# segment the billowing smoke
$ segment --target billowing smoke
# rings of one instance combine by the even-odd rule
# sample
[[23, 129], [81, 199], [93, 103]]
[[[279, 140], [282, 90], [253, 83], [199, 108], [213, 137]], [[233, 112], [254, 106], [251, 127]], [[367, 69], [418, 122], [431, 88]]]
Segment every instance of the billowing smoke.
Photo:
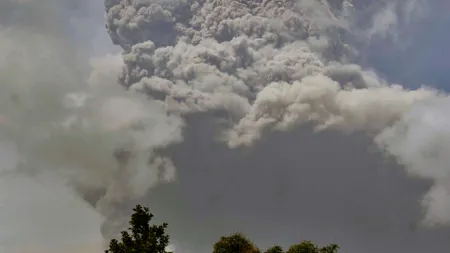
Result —
[[411, 175], [432, 180], [433, 186], [430, 190], [424, 197], [422, 204], [428, 208], [423, 222], [426, 225], [437, 225], [448, 224], [450, 221], [450, 206], [449, 159], [448, 155], [450, 142], [450, 134], [449, 129], [450, 119], [446, 110], [450, 104], [449, 98], [442, 98], [421, 103], [416, 105], [397, 122], [393, 126], [386, 129], [376, 138], [376, 142], [389, 153], [397, 157], [399, 162], [405, 166]]
[[[435, 96], [435, 92], [425, 88], [414, 91], [404, 90], [401, 86], [387, 84], [372, 72], [347, 62], [355, 52], [340, 38], [351, 35], [354, 7], [350, 1], [335, 1], [330, 4], [325, 1], [285, 1], [106, 1], [108, 28], [113, 41], [126, 49], [124, 59], [126, 67], [121, 78], [123, 86], [143, 91], [155, 99], [164, 101], [168, 111], [186, 113], [211, 110], [224, 112], [232, 125], [227, 138], [230, 146], [248, 144], [259, 137], [265, 129], [288, 129], [311, 121], [319, 129], [336, 127], [351, 131], [358, 130], [378, 131], [391, 124], [416, 101]], [[393, 27], [394, 23], [383, 30], [376, 15], [370, 37]], [[391, 3], [382, 11], [389, 11], [397, 5]]]
[[[22, 5], [31, 10], [37, 20], [32, 19], [23, 26], [0, 27], [0, 50], [4, 56], [0, 60], [0, 134], [14, 144], [20, 156], [13, 174], [18, 172], [28, 175], [50, 175], [67, 185], [105, 217], [102, 233], [107, 240], [124, 228], [129, 209], [134, 202], [146, 195], [153, 186], [176, 179], [177, 171], [171, 159], [171, 148], [184, 141], [183, 130], [201, 125], [198, 118], [213, 118], [216, 136], [231, 149], [258, 144], [266, 132], [295, 130], [303, 126], [312, 126], [316, 131], [337, 130], [346, 133], [363, 133], [375, 138], [375, 143], [383, 150], [394, 156], [414, 174], [434, 181], [434, 186], [422, 201], [426, 208], [425, 221], [429, 224], [450, 222], [448, 180], [446, 162], [448, 120], [443, 109], [448, 103], [446, 95], [426, 86], [412, 91], [395, 84], [389, 84], [373, 71], [357, 64], [360, 58], [359, 47], [379, 36], [397, 38], [401, 25], [411, 22], [424, 8], [416, 1], [236, 0], [105, 0], [107, 30], [114, 44], [121, 46], [124, 51], [122, 55], [111, 55], [91, 59], [89, 69], [77, 65], [77, 50], [52, 16], [47, 15], [48, 10], [31, 1], [6, 1], [0, 7]], [[360, 22], [368, 17], [373, 19], [369, 25]], [[55, 4], [53, 0], [47, 0], [46, 4]]]
[[[160, 151], [165, 147], [182, 140], [181, 129], [184, 123], [180, 117], [167, 115], [161, 102], [148, 100], [146, 96], [125, 91], [117, 82], [117, 76], [123, 65], [120, 55], [108, 55], [104, 57], [91, 59], [89, 68], [79, 66], [75, 48], [63, 35], [55, 17], [51, 20], [46, 12], [46, 8], [36, 8], [33, 3], [26, 2], [10, 3], [16, 7], [18, 11], [27, 11], [36, 16], [30, 24], [25, 22], [0, 28], [0, 51], [2, 55], [0, 62], [0, 133], [4, 141], [14, 143], [15, 150], [20, 154], [13, 173], [29, 175], [50, 175], [71, 187], [108, 218], [109, 213], [119, 211], [111, 207], [116, 203], [124, 203], [128, 200], [145, 195], [150, 188], [161, 182], [171, 181], [176, 177], [173, 162]], [[106, 223], [103, 231], [116, 231], [114, 223]], [[47, 27], [45, 21], [53, 21], [54, 27]], [[130, 208], [124, 208], [128, 214]], [[54, 4], [50, 1], [46, 4]]]
[[[123, 91], [120, 86], [103, 79], [114, 73], [114, 62], [122, 59], [113, 56], [101, 60], [93, 61], [93, 67], [98, 69], [92, 73], [85, 86], [80, 85], [81, 79], [73, 79], [64, 73], [65, 69], [60, 67], [56, 54], [34, 45], [39, 44], [39, 38], [33, 37], [33, 45], [19, 47], [28, 49], [21, 56], [13, 55], [2, 65], [3, 89], [1, 96], [2, 134], [16, 145], [17, 150], [23, 157], [17, 165], [17, 170], [26, 173], [42, 173], [47, 171], [66, 180], [82, 193], [94, 191], [102, 191], [101, 200], [109, 203], [144, 194], [160, 180], [167, 181], [174, 179], [175, 172], [170, 159], [158, 153], [158, 149], [181, 140], [181, 132], [182, 120], [174, 116], [166, 116], [163, 106], [155, 101], [150, 101], [141, 95], [134, 94]], [[14, 35], [4, 32], [2, 40], [10, 38], [15, 48], [23, 40], [15, 39]], [[52, 42], [45, 38], [45, 47]], [[46, 60], [46, 53], [50, 54], [51, 60]], [[5, 52], [17, 53], [6, 48]], [[26, 39], [31, 39], [27, 34]], [[107, 66], [102, 65], [104, 61]]]
[[[167, 1], [160, 0], [144, 1], [105, 1], [107, 13], [107, 27], [113, 42], [121, 46], [126, 51], [123, 56], [125, 67], [120, 79], [124, 87], [146, 93], [153, 99], [164, 102], [168, 112], [183, 115], [200, 112], [217, 112], [217, 117], [225, 121], [226, 126], [221, 136], [232, 147], [254, 144], [268, 130], [287, 130], [297, 128], [302, 125], [313, 125], [316, 130], [337, 129], [349, 133], [362, 131], [377, 137], [377, 143], [399, 159], [420, 176], [434, 179], [437, 183], [425, 198], [424, 203], [427, 208], [426, 220], [432, 222], [448, 222], [448, 196], [445, 164], [446, 120], [434, 124], [434, 118], [445, 117], [441, 108], [445, 108], [445, 103], [436, 103], [423, 107], [417, 105], [424, 101], [434, 101], [443, 96], [433, 89], [423, 87], [417, 90], [408, 90], [399, 85], [390, 85], [372, 71], [351, 63], [359, 52], [343, 42], [345, 38], [355, 41], [381, 36], [394, 36], [398, 25], [409, 22], [422, 9], [416, 1], [397, 1], [374, 3], [368, 8], [362, 4], [349, 1], [288, 0], [242, 1], [201, 0]], [[373, 20], [370, 29], [363, 30], [358, 24], [362, 17], [361, 13], [372, 14]], [[426, 156], [422, 146], [426, 144], [438, 150], [432, 155]], [[401, 9], [402, 16], [397, 15], [397, 9]]]

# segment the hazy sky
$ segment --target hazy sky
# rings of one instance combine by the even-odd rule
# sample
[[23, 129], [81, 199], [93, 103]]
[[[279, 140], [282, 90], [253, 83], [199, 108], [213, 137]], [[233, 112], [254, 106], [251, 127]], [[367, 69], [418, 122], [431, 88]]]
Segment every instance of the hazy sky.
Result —
[[[27, 178], [20, 178], [1, 175], [0, 180], [0, 251], [15, 253], [46, 253], [69, 252], [73, 253], [86, 252], [102, 252], [101, 243], [102, 239], [99, 229], [102, 218], [85, 203], [73, 195], [61, 182], [47, 178], [38, 181]], [[56, 34], [62, 33], [70, 39], [75, 37], [80, 48], [79, 52], [81, 57], [93, 54], [100, 55], [111, 50], [112, 46], [107, 35], [104, 31], [102, 1], [70, 1], [74, 3], [79, 2], [79, 6], [67, 4], [62, 1], [54, 0], [36, 1], [41, 3], [29, 8], [22, 5], [17, 5], [11, 1], [0, 1], [0, 26], [8, 27], [35, 22], [37, 27], [41, 29], [43, 24]], [[13, 149], [8, 144], [3, 143], [0, 149], [0, 171], [6, 171], [12, 167], [16, 158]], [[44, 23], [48, 20], [62, 22]], [[90, 29], [82, 29], [83, 26]], [[78, 8], [83, 6], [83, 10]], [[56, 27], [64, 28], [60, 30]]]
[[[354, 253], [439, 253], [450, 248], [450, 230], [443, 228], [423, 230], [414, 228], [420, 216], [419, 199], [428, 187], [428, 183], [407, 177], [400, 166], [386, 160], [372, 149], [368, 140], [362, 136], [348, 136], [332, 133], [312, 135], [310, 129], [304, 128], [290, 133], [272, 134], [252, 150], [243, 149], [231, 150], [222, 145], [215, 144], [208, 136], [212, 135], [211, 121], [195, 120], [196, 126], [188, 129], [185, 142], [173, 148], [174, 161], [179, 173], [177, 182], [154, 190], [141, 201], [154, 211], [157, 221], [167, 221], [174, 239], [181, 245], [177, 252], [209, 252], [213, 241], [221, 235], [236, 231], [245, 232], [263, 248], [278, 243], [285, 245], [304, 239], [310, 239], [322, 243], [339, 243], [343, 252]], [[0, 251], [19, 253], [53, 253], [71, 250], [75, 253], [99, 252], [101, 217], [86, 204], [72, 195], [64, 186], [50, 179], [35, 181], [29, 179], [2, 177], [0, 181]], [[425, 83], [441, 89], [449, 90], [450, 64], [446, 56], [450, 40], [448, 11], [450, 6], [443, 1], [432, 1], [432, 14], [408, 33], [411, 44], [406, 48], [400, 49], [386, 41], [379, 41], [369, 48], [367, 64], [374, 67], [389, 80], [413, 87]], [[66, 36], [74, 40], [82, 56], [99, 55], [117, 50], [110, 41], [103, 24], [104, 1], [65, 1], [69, 4], [58, 5], [63, 17], [72, 17], [64, 25], [68, 27]], [[0, 25], [9, 26], [25, 15], [27, 10], [17, 10], [15, 4], [0, 3]], [[4, 145], [0, 151], [1, 168], [6, 171], [14, 158], [14, 152]]]
[[367, 50], [369, 64], [380, 72], [386, 75], [389, 80], [411, 87], [417, 87], [423, 84], [426, 84], [446, 90], [450, 90], [450, 85], [448, 81], [450, 76], [450, 63], [447, 58], [445, 53], [450, 43], [450, 34], [447, 28], [450, 23], [450, 17], [448, 13], [450, 9], [450, 3], [445, 0], [433, 0], [427, 2], [431, 8], [430, 14], [423, 20], [417, 24], [411, 27], [407, 27], [407, 31], [404, 39], [407, 39], [410, 44], [405, 48], [399, 47], [384, 41], [375, 44], [371, 50]]

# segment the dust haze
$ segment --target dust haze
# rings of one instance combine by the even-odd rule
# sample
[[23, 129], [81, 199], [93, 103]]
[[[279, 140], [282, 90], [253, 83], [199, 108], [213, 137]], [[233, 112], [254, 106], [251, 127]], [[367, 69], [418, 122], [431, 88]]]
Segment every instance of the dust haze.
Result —
[[[263, 247], [278, 243], [286, 245], [305, 238], [324, 243], [339, 243], [345, 252], [440, 252], [449, 246], [447, 225], [450, 221], [450, 190], [446, 155], [450, 146], [448, 126], [450, 119], [444, 111], [450, 100], [445, 92], [425, 85], [415, 89], [389, 82], [363, 62], [366, 50], [373, 41], [390, 39], [401, 48], [405, 29], [432, 14], [432, 8], [418, 1], [377, 1], [273, 0], [257, 1], [189, 0], [106, 0], [103, 5], [86, 1], [7, 1], [0, 4], [0, 51], [4, 56], [0, 62], [0, 134], [6, 154], [2, 178], [6, 198], [1, 205], [19, 206], [13, 199], [23, 199], [29, 223], [8, 224], [13, 228], [4, 238], [16, 238], [19, 230], [41, 228], [3, 247], [10, 252], [28, 252], [33, 248], [48, 252], [64, 249], [76, 252], [101, 249], [104, 243], [124, 228], [132, 206], [137, 203], [150, 206], [158, 221], [168, 221], [175, 252], [208, 252], [218, 236], [241, 230]], [[50, 235], [62, 227], [45, 225], [39, 210], [51, 210], [55, 217], [71, 217], [80, 224], [74, 237], [80, 239], [78, 244], [65, 243], [69, 237], [57, 243]], [[21, 214], [12, 213], [9, 220], [19, 219]], [[83, 217], [92, 220], [83, 225]]]

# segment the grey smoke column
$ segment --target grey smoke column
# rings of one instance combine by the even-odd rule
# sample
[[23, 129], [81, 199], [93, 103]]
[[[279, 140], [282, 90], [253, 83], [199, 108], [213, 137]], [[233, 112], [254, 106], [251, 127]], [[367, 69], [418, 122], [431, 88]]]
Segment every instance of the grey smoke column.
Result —
[[174, 113], [187, 113], [207, 111], [222, 111], [232, 126], [224, 135], [231, 146], [249, 144], [258, 138], [264, 129], [287, 129], [306, 122], [313, 122], [320, 130], [331, 126], [350, 130], [363, 130], [378, 131], [395, 121], [413, 102], [435, 95], [433, 91], [424, 88], [416, 91], [408, 91], [398, 86], [389, 86], [375, 74], [358, 66], [347, 63], [356, 52], [340, 38], [349, 37], [352, 24], [351, 10], [353, 6], [350, 1], [343, 1], [334, 8], [326, 1], [305, 0], [301, 1], [106, 1], [108, 31], [114, 43], [121, 45], [125, 50], [124, 59], [126, 66], [121, 77], [122, 84], [128, 88], [145, 92], [155, 99], [164, 101], [167, 111]]
[[[408, 23], [421, 7], [416, 1], [384, 1], [369, 3], [362, 1], [284, 0], [234, 0], [105, 0], [107, 27], [113, 42], [124, 49], [123, 57], [125, 64], [120, 80], [124, 87], [147, 94], [154, 100], [163, 101], [167, 113], [185, 116], [194, 113], [211, 112], [222, 123], [220, 136], [231, 148], [253, 144], [267, 130], [290, 130], [306, 124], [311, 125], [318, 131], [331, 128], [346, 132], [365, 132], [372, 136], [376, 136], [395, 123], [418, 102], [445, 96], [427, 86], [416, 90], [408, 90], [399, 85], [389, 84], [372, 71], [353, 63], [359, 52], [345, 42], [371, 39], [377, 36], [395, 36], [398, 25]], [[370, 17], [371, 23], [363, 25], [359, 22]], [[382, 147], [384, 142], [379, 137], [376, 142]], [[437, 215], [433, 215], [440, 218], [438, 222], [447, 220]], [[399, 152], [389, 152], [398, 157]], [[425, 205], [433, 205], [429, 200]]]
[[[123, 62], [120, 56], [109, 55], [97, 58], [91, 58], [88, 63], [78, 57], [86, 51], [73, 39], [72, 28], [67, 19], [69, 11], [65, 5], [69, 3], [56, 0], [34, 1], [15, 1], [1, 1], [0, 6], [6, 8], [8, 15], [0, 17], [0, 51], [3, 56], [0, 60], [0, 133], [2, 140], [14, 144], [19, 157], [10, 176], [50, 177], [74, 189], [76, 194], [81, 196], [108, 218], [115, 212], [126, 209], [124, 218], [131, 209], [126, 204], [128, 200], [147, 194], [149, 188], [163, 181], [172, 181], [175, 177], [175, 169], [170, 159], [159, 152], [160, 149], [182, 140], [183, 120], [176, 116], [167, 115], [161, 102], [148, 100], [145, 95], [126, 92], [117, 84], [117, 76], [120, 72]], [[105, 224], [105, 238], [119, 229], [108, 229], [115, 221], [122, 222], [117, 214]], [[125, 150], [131, 153], [125, 163], [118, 164], [116, 150]], [[123, 209], [113, 208], [119, 202]]]

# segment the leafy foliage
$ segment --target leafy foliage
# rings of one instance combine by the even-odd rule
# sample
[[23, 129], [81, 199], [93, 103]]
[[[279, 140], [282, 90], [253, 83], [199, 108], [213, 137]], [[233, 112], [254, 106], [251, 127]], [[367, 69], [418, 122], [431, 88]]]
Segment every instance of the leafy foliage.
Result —
[[[223, 237], [215, 244], [213, 249], [213, 253], [260, 253], [260, 250], [243, 235], [239, 233], [237, 233], [227, 237]], [[320, 247], [314, 244], [310, 241], [303, 241], [302, 243], [293, 245], [285, 253], [337, 253], [338, 249], [339, 249], [338, 245], [332, 244], [324, 247]], [[280, 245], [276, 245], [266, 250], [264, 253], [284, 253], [283, 249]]]
[[319, 250], [320, 253], [337, 253], [339, 249], [339, 246], [336, 244], [331, 244], [329, 245], [324, 247]]
[[260, 250], [243, 235], [244, 234], [238, 233], [236, 233], [226, 237], [221, 237], [219, 241], [214, 244], [213, 249], [213, 253], [260, 253]]
[[266, 250], [264, 253], [284, 253], [283, 248], [281, 246], [277, 245], [274, 246]]
[[303, 241], [302, 243], [294, 245], [291, 246], [286, 253], [337, 253], [337, 252], [339, 248], [337, 245], [333, 244], [320, 248], [316, 245], [314, 244], [310, 241]]
[[[148, 208], [137, 205], [133, 210], [134, 212], [129, 223], [131, 227], [128, 229], [132, 232], [124, 231], [121, 232], [121, 241], [114, 239], [109, 243], [109, 249], [104, 253], [171, 253], [166, 251], [169, 241], [169, 237], [166, 233], [167, 223], [160, 225], [149, 225], [154, 215], [150, 213]], [[261, 253], [261, 251], [248, 239], [241, 233], [236, 233], [229, 236], [223, 236], [213, 246], [213, 253]], [[324, 247], [320, 247], [314, 244], [310, 241], [304, 241], [299, 244], [292, 245], [285, 253], [337, 253], [339, 249], [339, 245], [333, 244]], [[264, 253], [284, 253], [283, 247], [276, 245], [266, 250]]]
[[150, 226], [150, 222], [153, 217], [148, 208], [137, 205], [133, 210], [134, 212], [129, 223], [130, 225], [131, 234], [125, 230], [121, 232], [122, 237], [120, 242], [114, 238], [109, 245], [109, 250], [106, 250], [105, 253], [167, 253], [166, 248], [169, 242], [169, 237], [165, 231], [168, 225], [166, 222], [161, 225], [154, 225]]

